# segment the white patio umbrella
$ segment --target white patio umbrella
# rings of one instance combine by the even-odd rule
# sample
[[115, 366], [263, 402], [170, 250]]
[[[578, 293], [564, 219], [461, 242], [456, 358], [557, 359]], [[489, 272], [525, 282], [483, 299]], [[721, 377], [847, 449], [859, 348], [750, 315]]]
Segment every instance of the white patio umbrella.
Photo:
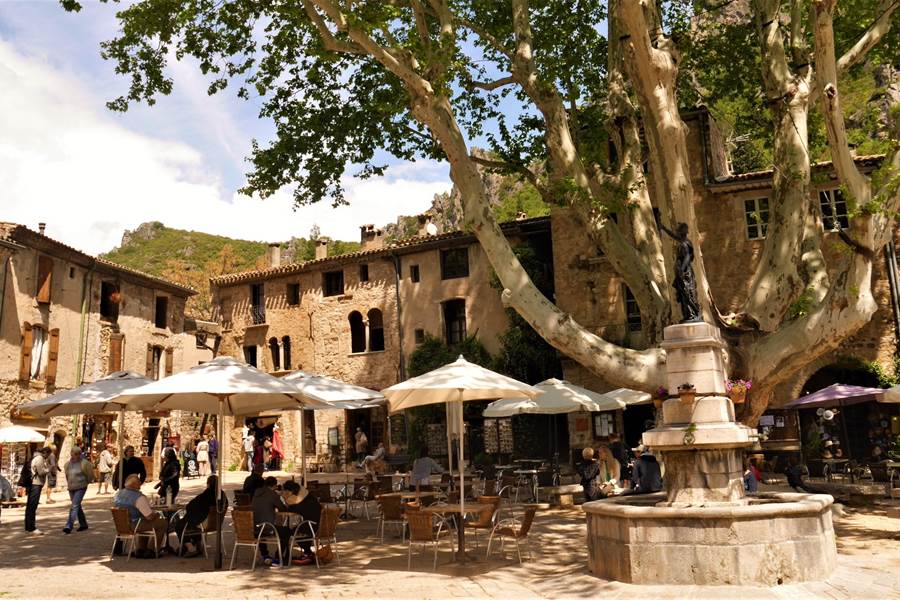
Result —
[[[539, 389], [471, 363], [460, 356], [456, 361], [417, 377], [412, 378], [383, 390], [383, 394], [387, 397], [391, 412], [424, 405], [444, 403], [447, 405], [447, 423], [448, 435], [455, 417], [458, 435], [460, 491], [461, 512], [464, 511], [464, 477], [462, 465], [464, 459], [463, 442], [464, 423], [462, 405], [464, 401], [485, 400], [495, 398], [532, 398], [542, 393]], [[451, 456], [450, 464], [452, 468], [452, 456], [451, 447], [448, 439], [448, 452]], [[464, 528], [459, 527], [461, 537]]]
[[625, 407], [627, 403], [617, 396], [595, 392], [559, 379], [552, 378], [534, 385], [542, 393], [534, 398], [505, 398], [489, 404], [483, 413], [485, 417], [507, 417], [519, 414], [560, 414], [587, 411], [591, 412], [617, 410]]
[[[623, 408], [633, 405], [645, 404], [651, 402], [652, 398], [651, 394], [627, 388], [619, 388], [605, 393], [601, 395], [605, 400], [624, 403]], [[603, 410], [611, 410], [604, 408]]]
[[900, 403], [900, 385], [894, 386], [885, 390], [883, 394], [877, 398], [877, 402], [884, 403]]
[[40, 443], [46, 441], [46, 436], [38, 431], [30, 427], [15, 425], [11, 425], [0, 428], [0, 444], [25, 443]]
[[[291, 382], [307, 397], [327, 403], [330, 406], [322, 408], [355, 410], [370, 408], [385, 403], [385, 396], [380, 392], [324, 376], [298, 370], [281, 377], [283, 380]], [[304, 414], [301, 409], [300, 414], [301, 446], [301, 471], [303, 484], [306, 485], [306, 462]]]
[[[323, 407], [324, 403], [304, 396], [293, 384], [267, 374], [247, 364], [228, 357], [220, 357], [187, 370], [125, 393], [117, 399], [129, 409], [146, 410], [180, 410], [218, 415], [217, 424], [219, 440], [224, 439], [222, 428], [224, 415], [239, 416], [257, 413], [264, 410], [312, 407]], [[217, 533], [216, 569], [222, 567], [221, 527]], [[221, 494], [223, 460], [218, 460], [217, 500]]]
[[122, 478], [124, 463], [123, 459], [124, 427], [124, 404], [116, 398], [125, 393], [154, 381], [130, 371], [119, 371], [91, 383], [85, 384], [71, 390], [64, 391], [21, 405], [22, 410], [38, 417], [63, 416], [112, 412], [118, 412], [118, 431], [117, 440], [119, 463], [119, 485], [123, 485]]

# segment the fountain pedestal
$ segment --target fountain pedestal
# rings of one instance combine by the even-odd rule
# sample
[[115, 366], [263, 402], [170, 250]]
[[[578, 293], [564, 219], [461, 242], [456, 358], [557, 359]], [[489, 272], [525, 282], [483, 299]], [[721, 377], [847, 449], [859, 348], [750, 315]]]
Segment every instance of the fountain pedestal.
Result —
[[676, 398], [663, 402], [662, 425], [643, 434], [643, 442], [659, 457], [665, 468], [665, 492], [613, 498], [584, 504], [588, 529], [589, 568], [598, 576], [630, 583], [715, 584], [760, 584], [769, 585], [826, 578], [836, 564], [836, 549], [830, 511], [833, 498], [827, 495], [799, 494], [762, 494], [748, 499], [743, 491], [743, 450], [756, 442], [756, 431], [736, 422], [732, 402], [725, 395], [724, 345], [716, 328], [701, 322], [667, 326], [662, 345], [667, 351], [667, 385], [673, 391], [683, 384], [692, 384], [697, 392], [694, 402], [687, 404]]

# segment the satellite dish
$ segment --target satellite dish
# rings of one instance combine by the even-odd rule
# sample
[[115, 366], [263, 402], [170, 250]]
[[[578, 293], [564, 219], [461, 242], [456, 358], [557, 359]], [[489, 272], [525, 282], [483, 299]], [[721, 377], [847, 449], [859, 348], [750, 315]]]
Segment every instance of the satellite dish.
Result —
[[429, 222], [426, 226], [425, 229], [427, 234], [430, 235], [435, 235], [438, 233], [438, 229], [434, 223]]

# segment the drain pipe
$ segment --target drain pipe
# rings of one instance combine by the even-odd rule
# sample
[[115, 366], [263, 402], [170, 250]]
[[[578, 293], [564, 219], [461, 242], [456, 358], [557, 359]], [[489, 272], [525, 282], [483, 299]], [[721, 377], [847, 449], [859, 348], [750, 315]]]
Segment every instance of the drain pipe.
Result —
[[86, 271], [83, 277], [81, 300], [80, 329], [78, 352], [76, 361], [75, 386], [78, 387], [83, 383], [83, 370], [85, 353], [87, 314], [90, 298], [90, 290], [92, 287], [93, 274], [96, 264], [92, 262], [90, 269]]
[[895, 332], [897, 341], [896, 345], [900, 346], [900, 290], [898, 284], [898, 276], [896, 252], [893, 243], [893, 235], [891, 235], [891, 239], [885, 247], [886, 268], [887, 267], [892, 308], [894, 320]]
[[2, 326], [4, 310], [4, 305], [6, 288], [9, 266], [11, 258], [7, 256], [4, 261], [2, 277], [2, 284], [0, 284], [0, 331], [2, 331]]
[[399, 373], [401, 382], [406, 379], [406, 362], [403, 343], [404, 339], [404, 334], [402, 322], [402, 318], [403, 314], [401, 297], [399, 289], [402, 277], [400, 259], [396, 252], [392, 252], [390, 255], [393, 261], [395, 273], [395, 297], [397, 308], [397, 326], [399, 338]]

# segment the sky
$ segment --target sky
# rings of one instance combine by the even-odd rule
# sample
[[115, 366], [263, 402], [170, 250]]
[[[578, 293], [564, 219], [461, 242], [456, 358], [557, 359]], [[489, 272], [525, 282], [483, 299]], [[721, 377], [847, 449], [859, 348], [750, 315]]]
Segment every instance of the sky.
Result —
[[118, 246], [123, 232], [147, 221], [160, 221], [171, 227], [270, 242], [308, 235], [313, 223], [319, 226], [323, 234], [336, 239], [359, 240], [359, 225], [370, 223], [380, 225], [427, 210], [434, 195], [451, 189], [447, 165], [423, 160], [413, 163], [393, 161], [385, 176], [362, 181], [345, 177], [349, 205], [334, 209], [328, 201], [294, 209], [288, 188], [263, 201], [238, 194], [250, 165], [246, 161], [253, 138], [264, 142], [271, 134], [271, 124], [257, 118], [258, 104], [239, 99], [229, 90], [211, 97], [206, 94], [207, 82], [192, 63], [173, 63], [174, 94], [160, 98], [155, 106], [134, 105], [124, 114], [109, 111], [104, 103], [124, 93], [128, 80], [114, 73], [114, 65], [100, 58], [99, 43], [116, 35], [115, 5], [87, 1], [79, 14], [66, 13], [55, 0], [0, 0], [0, 221], [18, 222], [36, 230], [38, 222], [46, 222], [49, 236], [94, 255]]

